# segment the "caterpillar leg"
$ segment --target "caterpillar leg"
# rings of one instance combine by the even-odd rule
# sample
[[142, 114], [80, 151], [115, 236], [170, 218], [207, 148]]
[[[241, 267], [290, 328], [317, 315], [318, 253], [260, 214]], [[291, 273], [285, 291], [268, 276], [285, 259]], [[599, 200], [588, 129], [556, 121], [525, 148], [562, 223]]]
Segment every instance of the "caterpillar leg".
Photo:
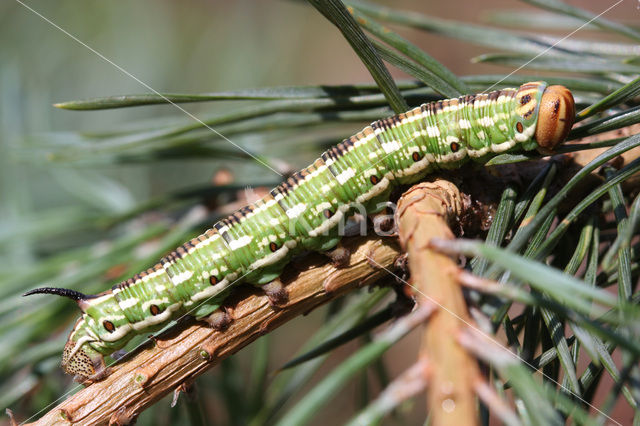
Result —
[[190, 315], [196, 318], [196, 320], [202, 320], [207, 317], [219, 310], [223, 301], [225, 298], [227, 293], [225, 293], [211, 300], [209, 300], [199, 305], [193, 311], [188, 313]]
[[337, 269], [348, 265], [350, 254], [350, 252], [340, 244], [342, 237], [337, 234], [337, 228], [331, 231], [332, 233], [336, 233], [336, 235], [322, 236], [302, 242], [307, 250], [318, 252], [328, 257]]
[[215, 330], [221, 332], [227, 329], [230, 324], [233, 320], [231, 316], [223, 306], [221, 306], [221, 300], [214, 300], [200, 305], [192, 315], [196, 318], [196, 320], [205, 322]]
[[397, 237], [398, 234], [396, 224], [393, 215], [385, 212], [381, 212], [374, 215], [370, 215], [369, 220], [371, 221], [373, 229], [376, 235], [384, 237]]
[[214, 330], [222, 332], [226, 330], [229, 326], [233, 320], [231, 316], [224, 307], [220, 307], [222, 308], [216, 310], [208, 316], [200, 319], [210, 325]]
[[289, 295], [282, 282], [279, 278], [276, 278], [267, 284], [260, 286], [265, 293], [269, 299], [271, 305], [276, 307], [286, 305], [289, 299]]
[[105, 378], [111, 373], [111, 369], [107, 367], [103, 357], [100, 356], [92, 359], [93, 369], [94, 367], [94, 373], [88, 376], [85, 376], [78, 374], [74, 376], [74, 381], [87, 386], [95, 382], [100, 381]]
[[127, 351], [123, 349], [118, 349], [120, 350], [117, 350], [110, 355], [113, 360], [118, 361], [124, 357], [127, 353]]
[[325, 251], [323, 254], [328, 257], [336, 268], [343, 268], [349, 265], [351, 251], [345, 247], [339, 242], [336, 247], [328, 251]]

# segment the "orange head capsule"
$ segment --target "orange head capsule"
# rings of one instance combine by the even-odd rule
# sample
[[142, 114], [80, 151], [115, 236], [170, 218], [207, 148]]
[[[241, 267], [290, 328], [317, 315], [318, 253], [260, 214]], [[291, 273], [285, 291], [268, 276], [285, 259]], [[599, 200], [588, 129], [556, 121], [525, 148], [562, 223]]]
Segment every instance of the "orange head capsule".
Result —
[[565, 140], [573, 124], [575, 115], [575, 105], [573, 97], [570, 91], [563, 86], [557, 85], [546, 88], [542, 96], [539, 109], [537, 124], [534, 137], [538, 144], [540, 153], [551, 153], [555, 147]]

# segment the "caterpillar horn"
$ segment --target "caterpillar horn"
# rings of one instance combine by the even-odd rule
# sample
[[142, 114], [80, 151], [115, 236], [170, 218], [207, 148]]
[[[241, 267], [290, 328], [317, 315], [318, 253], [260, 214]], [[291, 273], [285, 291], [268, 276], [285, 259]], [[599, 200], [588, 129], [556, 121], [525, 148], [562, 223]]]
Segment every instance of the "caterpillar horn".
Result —
[[70, 289], [50, 287], [43, 287], [41, 288], [33, 289], [23, 294], [22, 296], [27, 296], [35, 294], [52, 294], [60, 296], [69, 298], [76, 301], [88, 299], [88, 296], [80, 292]]

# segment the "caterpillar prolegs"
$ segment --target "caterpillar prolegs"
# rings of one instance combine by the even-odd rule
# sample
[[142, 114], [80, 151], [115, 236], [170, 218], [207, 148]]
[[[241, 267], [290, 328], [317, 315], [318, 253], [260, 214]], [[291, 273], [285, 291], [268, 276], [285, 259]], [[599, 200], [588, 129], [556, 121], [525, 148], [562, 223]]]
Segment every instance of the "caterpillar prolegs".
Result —
[[547, 154], [566, 138], [574, 120], [574, 100], [569, 90], [561, 86], [548, 86], [543, 82], [530, 82], [517, 89], [507, 89], [424, 104], [405, 113], [377, 121], [324, 153], [310, 166], [296, 173], [262, 199], [241, 209], [217, 223], [203, 234], [179, 247], [153, 267], [97, 295], [85, 295], [73, 290], [54, 288], [39, 288], [25, 294], [48, 293], [75, 299], [83, 313], [76, 323], [64, 348], [62, 367], [66, 372], [88, 381], [98, 380], [105, 375], [104, 357], [121, 348], [134, 336], [160, 328], [169, 321], [187, 313], [199, 319], [209, 316], [219, 307], [232, 284], [241, 281], [261, 286], [276, 280], [292, 255], [304, 251], [327, 251], [339, 242], [338, 223], [351, 214], [355, 205], [364, 206], [368, 213], [375, 213], [388, 198], [395, 185], [412, 183], [439, 169], [455, 169], [469, 159], [485, 160], [490, 156], [509, 151], [536, 149]]

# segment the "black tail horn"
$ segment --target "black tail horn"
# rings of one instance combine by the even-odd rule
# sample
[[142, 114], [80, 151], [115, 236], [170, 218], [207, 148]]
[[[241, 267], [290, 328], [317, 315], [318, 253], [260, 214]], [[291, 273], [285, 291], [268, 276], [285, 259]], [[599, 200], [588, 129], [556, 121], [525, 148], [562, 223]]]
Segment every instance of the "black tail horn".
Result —
[[59, 288], [49, 287], [44, 287], [31, 290], [23, 294], [23, 296], [26, 296], [34, 294], [52, 294], [60, 296], [69, 298], [76, 301], [86, 299], [88, 298], [88, 296], [80, 292], [70, 289]]

